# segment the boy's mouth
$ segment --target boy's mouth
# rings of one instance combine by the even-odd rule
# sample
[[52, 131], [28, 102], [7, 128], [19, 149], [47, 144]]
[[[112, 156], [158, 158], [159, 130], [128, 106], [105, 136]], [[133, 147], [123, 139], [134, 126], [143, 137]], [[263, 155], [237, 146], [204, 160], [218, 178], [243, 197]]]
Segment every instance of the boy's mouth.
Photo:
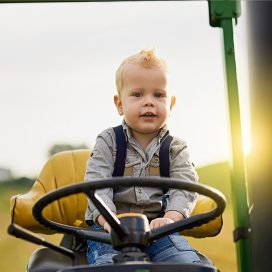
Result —
[[140, 117], [156, 117], [157, 115], [151, 112], [148, 112], [141, 114]]

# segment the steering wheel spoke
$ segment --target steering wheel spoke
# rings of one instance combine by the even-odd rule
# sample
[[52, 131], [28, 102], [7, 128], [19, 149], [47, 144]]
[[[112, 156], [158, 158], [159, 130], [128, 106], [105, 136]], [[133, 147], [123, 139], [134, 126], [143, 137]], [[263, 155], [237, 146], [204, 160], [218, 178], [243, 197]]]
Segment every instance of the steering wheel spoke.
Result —
[[109, 208], [104, 202], [102, 198], [98, 197], [100, 196], [96, 194], [94, 190], [90, 190], [87, 194], [90, 199], [96, 207], [100, 212], [101, 214], [109, 224], [114, 231], [118, 236], [120, 240], [125, 239], [123, 238], [127, 236], [127, 232], [122, 228], [120, 220], [117, 217]]

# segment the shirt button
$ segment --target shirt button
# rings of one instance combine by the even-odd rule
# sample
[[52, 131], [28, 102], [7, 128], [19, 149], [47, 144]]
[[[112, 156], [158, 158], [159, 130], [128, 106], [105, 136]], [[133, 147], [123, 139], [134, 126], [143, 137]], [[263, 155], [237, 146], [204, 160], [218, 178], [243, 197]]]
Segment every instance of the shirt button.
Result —
[[142, 191], [140, 187], [138, 190], [139, 193], [142, 193]]
[[157, 157], [154, 157], [154, 162], [157, 163], [159, 162], [159, 157], [155, 156]]

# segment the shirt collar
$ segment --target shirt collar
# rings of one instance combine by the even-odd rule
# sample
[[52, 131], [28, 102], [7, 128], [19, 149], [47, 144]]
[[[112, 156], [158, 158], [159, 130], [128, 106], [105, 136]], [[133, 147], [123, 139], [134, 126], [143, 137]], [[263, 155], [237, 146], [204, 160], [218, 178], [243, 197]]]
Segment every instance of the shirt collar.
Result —
[[[125, 120], [123, 120], [122, 123], [123, 128], [125, 136], [126, 136], [126, 140], [129, 141], [133, 138], [132, 132], [130, 127], [126, 124]], [[169, 129], [168, 131], [167, 125], [164, 125], [160, 130], [157, 136], [156, 136], [158, 140], [159, 144], [164, 138], [164, 137], [168, 135], [169, 133]]]

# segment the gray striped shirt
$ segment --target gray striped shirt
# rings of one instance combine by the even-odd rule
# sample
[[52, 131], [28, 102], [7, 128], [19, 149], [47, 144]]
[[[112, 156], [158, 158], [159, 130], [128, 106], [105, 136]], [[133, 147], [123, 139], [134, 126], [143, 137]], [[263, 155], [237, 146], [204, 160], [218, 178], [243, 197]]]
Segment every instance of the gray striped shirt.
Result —
[[[144, 214], [150, 219], [154, 219], [160, 215], [162, 206], [162, 189], [158, 188], [134, 186], [136, 187], [115, 189], [114, 191], [110, 188], [105, 188], [96, 191], [110, 209], [114, 212], [118, 214], [126, 212], [134, 212]], [[166, 126], [162, 128], [158, 135], [151, 141], [145, 150], [142, 149], [138, 142], [134, 139], [128, 126], [123, 121], [123, 127], [127, 140], [127, 156], [125, 164], [125, 173], [134, 177], [145, 177], [158, 175], [159, 171], [159, 151], [161, 142], [168, 130]], [[112, 177], [116, 153], [116, 144], [115, 135], [113, 128], [109, 128], [98, 135], [93, 151], [87, 162], [85, 181], [90, 181], [95, 179]], [[170, 160], [170, 177], [183, 181], [192, 182], [198, 182], [198, 176], [193, 165], [189, 159], [188, 149], [185, 142], [175, 137], [174, 136], [170, 146], [169, 158]], [[166, 208], [165, 212], [172, 210], [182, 213], [185, 217], [189, 216], [197, 198], [197, 194], [186, 191], [174, 189], [170, 189], [169, 203]], [[89, 200], [85, 218], [87, 222], [91, 221], [95, 222], [99, 214], [99, 212], [93, 204]]]

